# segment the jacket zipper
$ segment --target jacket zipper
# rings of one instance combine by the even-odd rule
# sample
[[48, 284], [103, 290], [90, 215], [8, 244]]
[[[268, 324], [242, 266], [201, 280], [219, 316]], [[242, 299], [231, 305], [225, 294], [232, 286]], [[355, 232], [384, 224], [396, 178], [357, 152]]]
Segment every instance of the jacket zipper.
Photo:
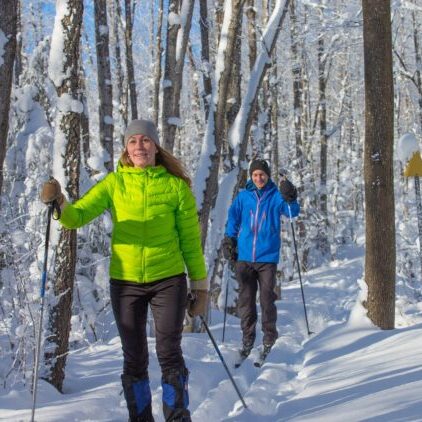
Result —
[[256, 256], [256, 244], [258, 233], [258, 223], [259, 207], [262, 200], [266, 194], [266, 192], [265, 191], [261, 197], [260, 198], [256, 191], [254, 192], [257, 198], [257, 204], [255, 217], [254, 232], [253, 244], [252, 255], [252, 262], [255, 262]]
[[[148, 174], [146, 171], [145, 174], [144, 195], [143, 214], [143, 222], [145, 222], [146, 209], [147, 203], [147, 192], [148, 178]], [[145, 270], [145, 249], [146, 248], [142, 247], [141, 260], [142, 278], [142, 282], [145, 282], [146, 277]], [[142, 236], [145, 237], [145, 233], [142, 233]], [[145, 227], [145, 224], [143, 224], [143, 227]]]

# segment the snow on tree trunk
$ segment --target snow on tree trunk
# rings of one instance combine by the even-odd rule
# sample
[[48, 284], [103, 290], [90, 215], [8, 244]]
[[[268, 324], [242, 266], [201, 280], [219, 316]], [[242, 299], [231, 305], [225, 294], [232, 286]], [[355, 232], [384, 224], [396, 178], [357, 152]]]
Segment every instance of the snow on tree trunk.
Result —
[[[207, 130], [201, 153], [201, 159], [195, 179], [195, 191], [198, 207], [201, 211], [201, 220], [203, 243], [209, 245], [209, 262], [212, 267], [215, 257], [215, 245], [220, 245], [226, 219], [226, 214], [239, 183], [241, 175], [241, 169], [246, 167], [245, 157], [246, 159], [247, 142], [253, 114], [253, 108], [256, 101], [257, 93], [266, 72], [269, 67], [269, 55], [273, 52], [277, 38], [284, 21], [288, 8], [289, 0], [279, 0], [276, 4], [261, 39], [258, 56], [247, 85], [246, 94], [243, 98], [240, 109], [232, 126], [229, 131], [230, 144], [234, 150], [235, 164], [234, 170], [223, 176], [218, 186], [218, 162], [215, 157], [220, 154], [221, 146], [218, 136], [217, 123], [214, 127], [214, 120], [213, 116], [219, 114], [212, 109], [208, 123]], [[230, 50], [227, 44], [221, 52], [220, 59], [216, 64], [217, 82], [219, 73], [226, 71], [224, 64], [229, 65], [223, 58], [222, 52]], [[219, 102], [223, 100], [222, 83], [217, 84], [219, 88], [219, 97], [214, 91], [212, 107], [218, 106], [217, 97]], [[218, 213], [213, 214], [210, 232], [211, 236], [207, 237], [208, 218], [213, 208], [218, 209]], [[231, 56], [233, 47], [227, 56]], [[229, 37], [224, 37], [229, 42]]]
[[163, 88], [162, 132], [163, 147], [172, 153], [174, 146], [176, 131], [180, 123], [180, 97], [182, 88], [184, 63], [191, 25], [194, 4], [194, 0], [174, 0], [169, 3], [165, 61], [165, 66]]
[[201, 155], [201, 161], [198, 171], [199, 179], [195, 184], [200, 212], [200, 221], [202, 233], [202, 243], [203, 247], [207, 236], [209, 215], [215, 204], [218, 192], [218, 177], [223, 139], [225, 132], [225, 125], [228, 95], [228, 88], [230, 80], [232, 61], [236, 45], [238, 29], [244, 1], [237, 0], [233, 1], [228, 0], [226, 4], [224, 18], [217, 55], [215, 86], [212, 97], [211, 107]]
[[14, 70], [14, 84], [19, 86], [19, 79], [23, 71], [23, 50], [22, 31], [23, 27], [22, 22], [22, 7], [21, 0], [17, 0], [17, 28], [16, 32], [21, 36], [16, 37], [16, 50]]
[[113, 123], [113, 107], [112, 102], [113, 98], [112, 91], [110, 62], [109, 45], [109, 32], [107, 20], [107, 7], [106, 0], [97, 0], [94, 2], [95, 16], [95, 33], [96, 41], [97, 63], [98, 82], [99, 106], [98, 110], [99, 116], [99, 139], [107, 155], [104, 162], [104, 166], [108, 172], [112, 172], [114, 168], [113, 139], [114, 126]]
[[[58, 113], [56, 119], [56, 124], [54, 144], [54, 175], [60, 182], [66, 196], [71, 200], [75, 200], [79, 194], [80, 146], [80, 129], [83, 106], [79, 98], [79, 50], [83, 11], [83, 3], [78, 0], [57, 0], [55, 24], [52, 36], [49, 67], [49, 74], [56, 87], [58, 98]], [[62, 228], [59, 232], [59, 238], [57, 246], [51, 287], [54, 293], [54, 300], [49, 309], [48, 336], [45, 347], [45, 356], [47, 367], [46, 379], [61, 392], [63, 385], [71, 324], [72, 298], [74, 282], [76, 258], [76, 231]]]
[[0, 166], [0, 193], [2, 192], [3, 182], [3, 166], [6, 153], [9, 124], [10, 99], [13, 76], [13, 68], [15, 60], [16, 50], [17, 13], [18, 6], [16, 0], [0, 0], [0, 76]]
[[383, 329], [393, 329], [395, 317], [395, 282], [396, 272], [394, 187], [393, 168], [393, 98], [392, 49], [390, 3], [383, 0], [363, 0], [363, 20], [365, 83], [365, 141], [364, 160], [366, 239], [365, 268], [365, 280], [368, 286], [368, 295], [366, 303], [369, 317], [375, 325]]

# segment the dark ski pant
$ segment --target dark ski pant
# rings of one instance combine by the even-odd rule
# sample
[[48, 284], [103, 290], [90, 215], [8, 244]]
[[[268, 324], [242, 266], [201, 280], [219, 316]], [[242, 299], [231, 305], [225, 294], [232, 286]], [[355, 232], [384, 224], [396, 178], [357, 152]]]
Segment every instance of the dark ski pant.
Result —
[[188, 372], [186, 368], [182, 353], [181, 345], [183, 325], [187, 303], [187, 283], [185, 274], [180, 274], [175, 276], [151, 283], [140, 284], [119, 280], [110, 279], [110, 290], [112, 307], [121, 340], [124, 360], [123, 367], [122, 382], [131, 420], [136, 421], [153, 421], [151, 410], [151, 395], [149, 387], [148, 366], [149, 357], [146, 327], [148, 311], [150, 305], [154, 319], [156, 340], [156, 351], [162, 374], [163, 396], [163, 407], [166, 420], [190, 421], [190, 415], [187, 409], [188, 404], [187, 385]]
[[238, 313], [241, 319], [241, 327], [243, 335], [243, 343], [249, 345], [254, 345], [256, 334], [257, 314], [256, 299], [258, 288], [260, 292], [261, 318], [263, 335], [263, 344], [268, 345], [273, 345], [278, 337], [278, 333], [276, 328], [277, 312], [275, 301], [277, 297], [274, 291], [276, 280], [276, 264], [272, 263], [262, 263], [240, 261], [236, 263], [236, 277], [239, 284]]

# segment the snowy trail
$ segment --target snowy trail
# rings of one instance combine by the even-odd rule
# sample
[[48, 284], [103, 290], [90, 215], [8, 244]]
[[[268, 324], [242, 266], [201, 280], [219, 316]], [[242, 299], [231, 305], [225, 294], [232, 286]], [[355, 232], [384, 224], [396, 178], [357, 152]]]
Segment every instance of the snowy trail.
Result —
[[[399, 281], [396, 318], [398, 329], [383, 332], [370, 324], [357, 298], [359, 293], [358, 280], [362, 277], [363, 261], [363, 249], [357, 246], [345, 248], [337, 260], [324, 267], [311, 271], [303, 277], [310, 327], [315, 334], [308, 338], [299, 283], [290, 283], [282, 288], [282, 300], [277, 302], [279, 337], [261, 370], [252, 365], [262, 338], [260, 332], [251, 356], [236, 370], [232, 367], [241, 339], [239, 319], [229, 316], [227, 321], [226, 342], [221, 344], [223, 314], [213, 310], [210, 328], [248, 406], [244, 409], [207, 334], [184, 334], [182, 344], [186, 361], [190, 370], [189, 391], [193, 422], [307, 422], [338, 422], [340, 414], [348, 422], [372, 421], [407, 422], [422, 421], [422, 354], [420, 348], [422, 333], [422, 303], [401, 295]], [[38, 422], [127, 422], [127, 411], [121, 391], [120, 377], [122, 362], [120, 343], [114, 332], [110, 339], [70, 352], [63, 395], [44, 382], [40, 381], [36, 417]], [[26, 385], [15, 385], [0, 395], [0, 421], [30, 421], [31, 398]], [[149, 337], [150, 361], [150, 379], [153, 402], [153, 412], [156, 422], [162, 422], [160, 371], [155, 354], [154, 339]], [[110, 323], [110, 334], [115, 331]]]
[[[301, 380], [300, 375], [304, 365], [308, 343], [329, 324], [340, 323], [345, 320], [353, 303], [349, 297], [356, 298], [357, 290], [356, 275], [362, 273], [362, 262], [355, 250], [349, 259], [333, 261], [328, 269], [311, 271], [303, 276], [304, 289], [310, 328], [314, 333], [310, 338], [307, 332], [299, 281], [294, 282], [282, 287], [282, 299], [277, 302], [278, 310], [278, 323], [279, 337], [262, 368], [254, 368], [253, 362], [258, 353], [257, 348], [261, 341], [261, 333], [257, 333], [257, 338], [254, 349], [249, 357], [239, 369], [233, 369], [233, 364], [240, 341], [239, 319], [228, 317], [228, 324], [231, 328], [230, 333], [237, 331], [236, 341], [230, 341], [221, 347], [223, 355], [230, 368], [248, 406], [245, 410], [228, 380], [223, 380], [212, 390], [207, 398], [193, 411], [193, 419], [206, 421], [209, 414], [218, 414], [221, 421], [250, 421], [263, 420], [273, 421], [281, 404], [298, 394], [306, 387], [306, 380]], [[216, 338], [221, 338], [220, 325], [213, 325], [213, 331]], [[230, 409], [229, 396], [233, 401], [233, 405]], [[331, 303], [330, 309], [325, 305]]]

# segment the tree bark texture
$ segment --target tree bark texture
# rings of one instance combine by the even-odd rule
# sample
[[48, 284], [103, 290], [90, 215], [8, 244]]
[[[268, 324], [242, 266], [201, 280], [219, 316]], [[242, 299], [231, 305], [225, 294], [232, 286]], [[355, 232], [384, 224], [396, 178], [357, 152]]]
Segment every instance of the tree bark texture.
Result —
[[[256, 105], [257, 99], [258, 91], [261, 86], [266, 73], [272, 64], [267, 62], [262, 72], [258, 75], [259, 79], [256, 90], [253, 97], [252, 101], [248, 105], [248, 111], [246, 120], [245, 125], [245, 129], [243, 133], [243, 138], [240, 142], [238, 163], [244, 162], [246, 158], [247, 146], [247, 141], [249, 134], [254, 115], [253, 111]], [[282, 26], [289, 7], [289, 0], [286, 0], [284, 5], [283, 10], [270, 45], [265, 46], [266, 52], [270, 57], [273, 52]], [[237, 190], [241, 180], [242, 176], [242, 172], [239, 172], [237, 187], [235, 191]]]
[[120, 127], [120, 131], [119, 136], [122, 146], [124, 146], [124, 131], [128, 123], [128, 87], [127, 80], [125, 81], [124, 73], [122, 63], [122, 58], [120, 42], [120, 31], [122, 15], [120, 0], [111, 0], [111, 6], [113, 25], [113, 33], [114, 39], [113, 39], [115, 63], [115, 69], [117, 82], [116, 86], [115, 97], [117, 98], [120, 120], [120, 124], [124, 128]]
[[134, 73], [133, 52], [133, 35], [132, 37], [133, 29], [131, 0], [125, 0], [125, 15], [126, 23], [125, 34], [126, 56], [126, 63], [129, 92], [131, 108], [131, 120], [138, 119], [137, 102], [137, 98], [136, 85]]
[[363, 0], [364, 61], [365, 73], [365, 140], [364, 159], [366, 236], [365, 279], [368, 286], [367, 308], [369, 317], [375, 325], [383, 329], [393, 329], [395, 317], [395, 268], [396, 264], [393, 160], [393, 91], [392, 52], [390, 2], [383, 0]]
[[180, 20], [180, 22], [168, 20], [167, 30], [163, 96], [162, 125], [162, 136], [164, 148], [171, 152], [173, 151], [176, 132], [179, 124], [180, 114], [180, 100], [183, 78], [183, 70], [187, 44], [189, 37], [194, 4], [194, 0], [172, 0], [169, 4], [168, 14], [171, 16], [175, 14], [185, 16], [185, 21]]
[[199, 0], [200, 14], [201, 47], [201, 54], [203, 82], [203, 100], [205, 112], [205, 121], [207, 121], [210, 107], [209, 102], [211, 98], [212, 93], [211, 70], [210, 53], [209, 36], [209, 30], [208, 11], [207, 0]]
[[209, 174], [205, 182], [206, 186], [204, 193], [204, 198], [202, 207], [200, 213], [200, 221], [202, 233], [202, 246], [204, 247], [208, 229], [208, 222], [210, 213], [215, 204], [218, 193], [218, 176], [220, 165], [220, 160], [222, 151], [223, 139], [225, 132], [226, 115], [228, 94], [228, 88], [230, 80], [232, 60], [236, 46], [236, 36], [238, 33], [239, 22], [241, 22], [241, 15], [243, 8], [244, 0], [234, 0], [232, 3], [231, 18], [225, 40], [226, 42], [224, 54], [224, 64], [218, 82], [218, 96], [213, 118], [214, 122], [214, 137], [215, 151], [210, 157], [210, 163]]
[[17, 13], [18, 7], [17, 0], [0, 0], [0, 29], [8, 41], [4, 44], [4, 53], [0, 60], [0, 149], [0, 193], [2, 192], [3, 180], [3, 167], [6, 154], [8, 133], [9, 129], [9, 122], [10, 100], [13, 77], [13, 69], [15, 60], [16, 50]]
[[155, 53], [154, 76], [153, 99], [153, 120], [156, 126], [158, 126], [159, 114], [159, 105], [160, 85], [162, 73], [162, 69], [161, 60], [163, 50], [162, 43], [162, 39], [161, 32], [162, 34], [163, 11], [163, 0], [160, 0], [158, 8], [157, 27], [156, 38]]
[[318, 40], [318, 68], [319, 102], [319, 112], [320, 144], [320, 183], [319, 206], [319, 210], [321, 214], [320, 226], [318, 232], [318, 239], [317, 246], [323, 256], [328, 256], [330, 252], [328, 237], [328, 208], [327, 185], [327, 171], [328, 149], [327, 122], [326, 88], [327, 84], [326, 68], [327, 58], [327, 53], [325, 49], [324, 36], [324, 32], [321, 32]]
[[[47, 380], [60, 391], [62, 391], [68, 348], [68, 344], [71, 322], [72, 307], [71, 307], [75, 273], [76, 257], [76, 231], [61, 228], [54, 266], [55, 272], [53, 284], [55, 303], [50, 307], [48, 329], [50, 334], [46, 342], [46, 348], [45, 357], [48, 371]], [[79, 94], [79, 74], [80, 40], [83, 12], [83, 3], [78, 0], [68, 0], [68, 14], [64, 16], [61, 22], [64, 36], [63, 67], [64, 78], [57, 90], [58, 96], [69, 95], [76, 101], [80, 101]], [[62, 158], [66, 184], [64, 191], [67, 197], [74, 201], [79, 195], [80, 149], [80, 137], [81, 117], [79, 112], [69, 110], [58, 114], [58, 122], [59, 130], [65, 138], [65, 150]]]
[[104, 149], [108, 154], [108, 159], [103, 163], [108, 172], [112, 172], [114, 168], [113, 137], [114, 128], [113, 121], [113, 107], [112, 103], [113, 97], [112, 91], [110, 62], [109, 45], [109, 32], [107, 18], [107, 7], [106, 0], [97, 0], [94, 2], [95, 18], [95, 31], [96, 41], [97, 63], [97, 69], [99, 96], [99, 136], [101, 144]]

